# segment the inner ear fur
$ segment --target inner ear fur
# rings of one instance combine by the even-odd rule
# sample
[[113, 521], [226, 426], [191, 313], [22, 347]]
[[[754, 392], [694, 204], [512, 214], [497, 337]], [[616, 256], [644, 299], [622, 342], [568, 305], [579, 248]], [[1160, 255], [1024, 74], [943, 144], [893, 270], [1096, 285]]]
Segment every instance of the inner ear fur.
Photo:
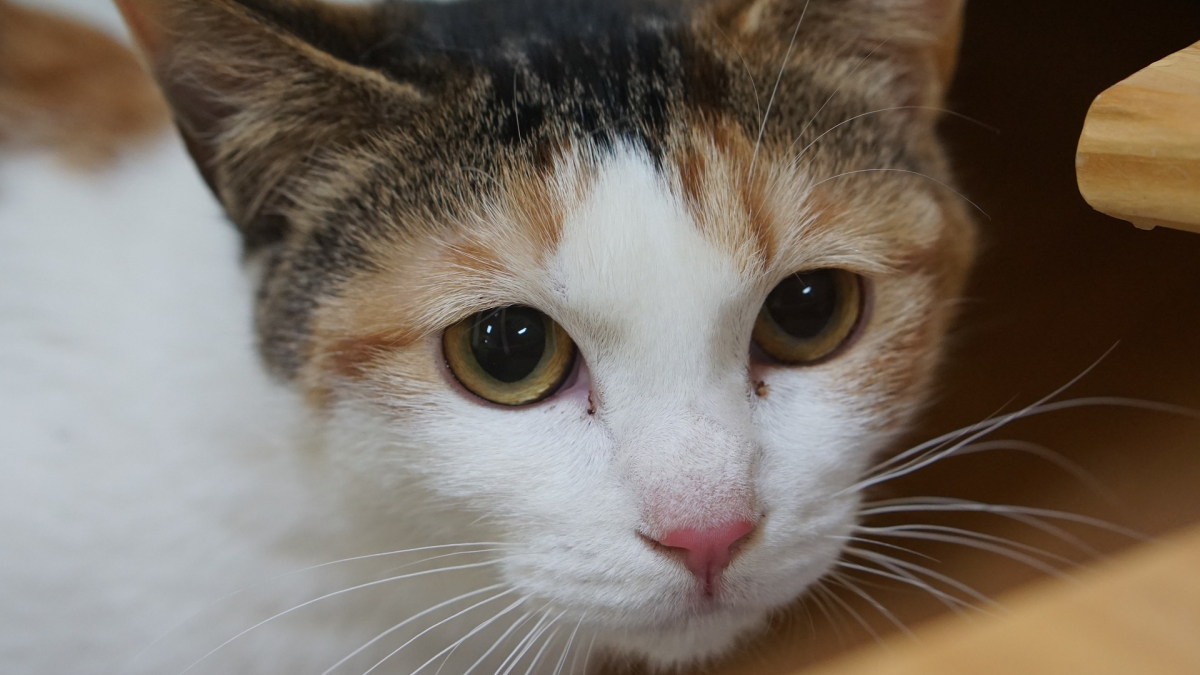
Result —
[[708, 20], [715, 22], [727, 34], [740, 36], [748, 50], [765, 50], [773, 55], [787, 48], [794, 38], [798, 42], [817, 38], [838, 46], [849, 58], [861, 58], [869, 54], [894, 63], [914, 88], [905, 98], [912, 105], [938, 105], [953, 76], [959, 49], [965, 0], [714, 0], [708, 7]]
[[202, 175], [250, 243], [283, 235], [276, 214], [270, 213], [273, 199], [280, 198], [282, 182], [304, 172], [329, 148], [353, 143], [377, 129], [400, 123], [421, 99], [415, 89], [351, 62], [361, 45], [378, 44], [382, 7], [342, 7], [305, 1], [241, 0], [116, 0], [132, 34], [171, 107], [179, 130]]

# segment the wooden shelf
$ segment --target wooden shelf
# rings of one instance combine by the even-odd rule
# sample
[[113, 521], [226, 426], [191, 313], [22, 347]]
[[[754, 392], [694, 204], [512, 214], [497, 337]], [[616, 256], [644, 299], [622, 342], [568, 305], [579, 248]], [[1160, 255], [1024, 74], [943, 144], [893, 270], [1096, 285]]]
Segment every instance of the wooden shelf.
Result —
[[1166, 226], [1200, 233], [1200, 42], [1137, 73], [1101, 94], [1092, 105], [1085, 123], [1077, 154], [1077, 170], [1080, 189], [1086, 200], [1099, 211], [1146, 228]]

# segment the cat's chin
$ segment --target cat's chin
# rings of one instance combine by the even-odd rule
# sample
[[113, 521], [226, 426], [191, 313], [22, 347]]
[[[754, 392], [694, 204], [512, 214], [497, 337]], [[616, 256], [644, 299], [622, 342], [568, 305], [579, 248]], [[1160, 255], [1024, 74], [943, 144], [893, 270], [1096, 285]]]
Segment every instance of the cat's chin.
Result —
[[665, 670], [703, 663], [726, 655], [762, 630], [770, 613], [766, 611], [736, 611], [723, 610], [707, 614], [694, 616], [680, 622], [657, 627], [641, 627], [609, 636], [606, 647], [614, 656], [635, 659], [655, 669]]

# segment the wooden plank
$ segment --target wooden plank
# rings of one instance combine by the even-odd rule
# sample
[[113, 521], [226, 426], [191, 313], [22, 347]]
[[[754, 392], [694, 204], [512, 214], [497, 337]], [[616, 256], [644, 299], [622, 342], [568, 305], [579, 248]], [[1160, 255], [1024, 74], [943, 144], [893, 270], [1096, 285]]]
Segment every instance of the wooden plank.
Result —
[[1080, 575], [1077, 583], [1058, 581], [1042, 583], [1016, 593], [1001, 602], [1011, 612], [974, 621], [959, 619], [938, 621], [917, 632], [918, 641], [893, 640], [887, 645], [871, 648], [803, 674], [810, 675], [1061, 675], [1071, 673], [1094, 675], [1197, 675], [1200, 671], [1200, 527], [1162, 542], [1147, 545]]
[[1099, 211], [1146, 228], [1161, 225], [1200, 233], [1200, 42], [1139, 72], [1103, 93], [1095, 100], [1086, 119], [1077, 154], [1077, 172], [1080, 190], [1086, 200]]

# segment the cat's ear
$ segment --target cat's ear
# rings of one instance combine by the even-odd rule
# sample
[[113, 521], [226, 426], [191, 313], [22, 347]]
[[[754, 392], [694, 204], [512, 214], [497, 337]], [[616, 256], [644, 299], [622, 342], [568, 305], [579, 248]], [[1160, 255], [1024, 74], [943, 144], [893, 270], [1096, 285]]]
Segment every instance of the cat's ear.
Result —
[[709, 17], [721, 25], [725, 34], [741, 36], [750, 47], [776, 52], [795, 41], [823, 40], [852, 58], [871, 56], [890, 60], [900, 68], [909, 90], [905, 95], [909, 103], [920, 105], [938, 105], [953, 75], [959, 49], [965, 0], [711, 0]]
[[285, 189], [283, 182], [318, 162], [322, 150], [351, 143], [383, 125], [397, 123], [421, 96], [414, 89], [355, 63], [371, 46], [380, 44], [383, 7], [349, 7], [291, 0], [286, 3], [269, 0], [116, 0], [120, 10], [173, 111], [179, 130], [205, 179], [243, 233], [249, 248], [281, 237], [287, 225], [271, 212], [270, 201]]

